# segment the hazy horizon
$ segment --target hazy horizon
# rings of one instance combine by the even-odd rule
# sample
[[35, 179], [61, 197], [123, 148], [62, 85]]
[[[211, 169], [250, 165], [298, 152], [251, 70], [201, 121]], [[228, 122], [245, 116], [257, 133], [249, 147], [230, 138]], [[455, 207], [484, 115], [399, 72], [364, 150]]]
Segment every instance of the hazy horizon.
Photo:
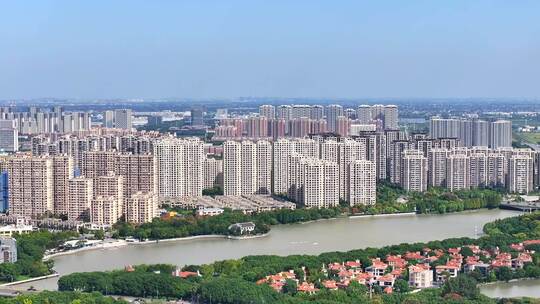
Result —
[[419, 1], [234, 1], [151, 1], [105, 1], [79, 2], [50, 0], [29, 4], [22, 2], [6, 2], [0, 5], [0, 100], [48, 98], [101, 99], [227, 99], [248, 96], [255, 98], [357, 99], [540, 99], [540, 57], [540, 1]]

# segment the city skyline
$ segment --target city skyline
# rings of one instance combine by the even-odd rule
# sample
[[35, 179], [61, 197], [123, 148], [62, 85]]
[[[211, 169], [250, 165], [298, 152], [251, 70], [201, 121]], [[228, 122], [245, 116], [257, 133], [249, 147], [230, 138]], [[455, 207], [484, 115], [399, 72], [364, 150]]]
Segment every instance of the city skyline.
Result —
[[458, 1], [447, 3], [377, 1], [341, 2], [337, 5], [323, 2], [274, 2], [270, 3], [238, 1], [224, 3], [174, 2], [94, 2], [86, 4], [63, 1], [46, 1], [30, 6], [19, 3], [4, 3], [0, 23], [0, 64], [4, 72], [0, 77], [0, 99], [39, 98], [49, 97], [66, 98], [231, 98], [239, 96], [337, 98], [401, 98], [454, 97], [539, 98], [540, 92], [534, 81], [540, 62], [537, 37], [540, 27], [535, 16], [540, 4], [533, 1], [510, 3], [502, 1]]

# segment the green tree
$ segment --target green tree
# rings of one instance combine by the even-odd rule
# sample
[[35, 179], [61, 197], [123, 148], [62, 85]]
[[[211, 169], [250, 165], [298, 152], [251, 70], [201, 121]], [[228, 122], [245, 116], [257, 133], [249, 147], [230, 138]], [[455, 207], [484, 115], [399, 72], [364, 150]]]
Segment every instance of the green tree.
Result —
[[397, 292], [406, 293], [410, 291], [410, 290], [408, 282], [402, 279], [399, 279], [395, 281], [393, 290], [394, 289]]
[[285, 294], [294, 295], [298, 292], [297, 291], [298, 286], [295, 280], [287, 279], [283, 287], [283, 291]]
[[442, 291], [442, 295], [453, 294], [458, 294], [466, 298], [471, 299], [477, 299], [480, 293], [477, 285], [477, 281], [470, 277], [466, 275], [458, 275], [457, 277], [448, 279], [443, 286]]

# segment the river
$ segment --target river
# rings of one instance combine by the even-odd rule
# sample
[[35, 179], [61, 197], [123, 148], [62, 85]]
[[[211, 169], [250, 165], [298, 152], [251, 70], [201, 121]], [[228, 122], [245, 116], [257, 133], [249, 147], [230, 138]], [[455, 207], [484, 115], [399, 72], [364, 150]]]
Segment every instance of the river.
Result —
[[534, 280], [522, 280], [505, 283], [506, 282], [500, 282], [492, 284], [484, 285], [480, 286], [480, 291], [485, 295], [494, 298], [500, 298], [525, 297], [540, 298], [540, 279], [536, 279]]
[[[237, 258], [248, 255], [274, 254], [279, 255], [302, 254], [318, 254], [324, 252], [339, 251], [404, 243], [421, 242], [456, 237], [476, 237], [481, 234], [483, 225], [493, 220], [518, 215], [519, 212], [498, 209], [484, 210], [438, 215], [411, 215], [343, 218], [317, 221], [308, 223], [274, 226], [266, 237], [241, 240], [219, 239], [204, 239], [157, 243], [144, 245], [132, 245], [116, 248], [86, 251], [54, 258], [56, 271], [61, 275], [78, 272], [109, 270], [121, 268], [129, 264], [137, 264], [168, 263], [177, 265], [209, 263], [218, 260]], [[55, 289], [57, 278], [29, 283], [20, 286], [33, 286], [39, 289]]]

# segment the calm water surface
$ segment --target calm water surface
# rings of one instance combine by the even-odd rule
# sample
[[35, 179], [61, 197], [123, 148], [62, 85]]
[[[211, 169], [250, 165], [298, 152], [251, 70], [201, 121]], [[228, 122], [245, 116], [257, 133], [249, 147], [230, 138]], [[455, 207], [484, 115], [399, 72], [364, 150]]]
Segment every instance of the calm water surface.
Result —
[[[454, 237], [478, 237], [484, 224], [493, 220], [518, 215], [516, 211], [496, 210], [482, 210], [442, 215], [411, 215], [376, 217], [344, 218], [318, 221], [304, 224], [274, 226], [267, 237], [244, 240], [214, 239], [204, 239], [122, 247], [111, 249], [87, 251], [55, 258], [55, 270], [62, 275], [77, 272], [109, 270], [121, 268], [129, 264], [137, 264], [168, 263], [177, 265], [209, 263], [218, 260], [237, 258], [248, 255], [271, 254], [281, 255], [300, 254], [317, 254], [330, 251], [341, 251], [369, 247], [379, 247], [387, 245], [437, 240]], [[56, 289], [56, 278], [25, 284], [44, 289]]]
[[497, 283], [488, 285], [484, 285], [480, 287], [481, 292], [485, 295], [490, 297], [497, 298], [525, 297], [540, 298], [540, 278], [535, 280], [524, 280], [506, 283]]

